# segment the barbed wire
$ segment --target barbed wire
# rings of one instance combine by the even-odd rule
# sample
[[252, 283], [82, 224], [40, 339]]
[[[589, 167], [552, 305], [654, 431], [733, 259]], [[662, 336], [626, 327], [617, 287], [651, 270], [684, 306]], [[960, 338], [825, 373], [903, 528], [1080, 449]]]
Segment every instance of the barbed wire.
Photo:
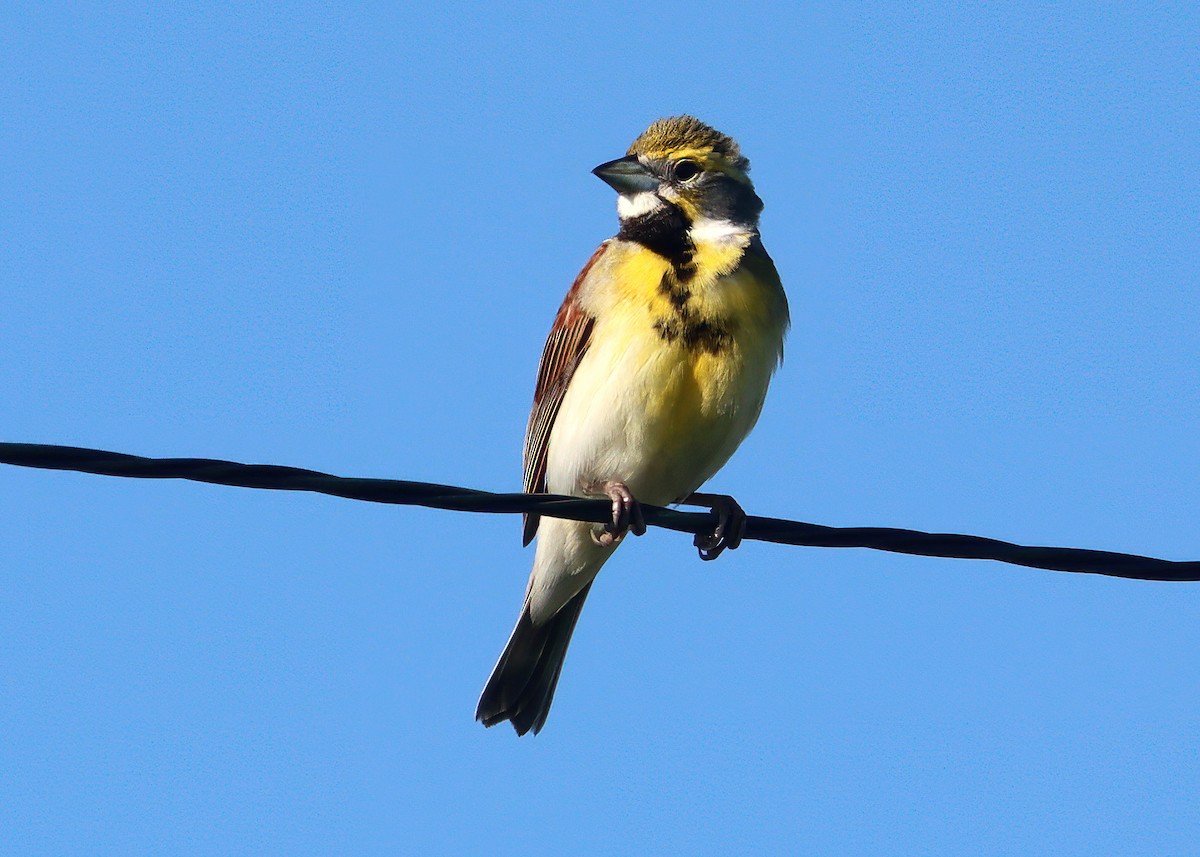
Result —
[[[342, 477], [306, 469], [275, 465], [251, 465], [222, 460], [195, 458], [152, 458], [93, 449], [51, 445], [0, 442], [0, 464], [134, 478], [178, 479], [258, 489], [304, 491], [369, 502], [484, 513], [532, 513], [604, 524], [611, 519], [610, 501], [546, 494], [496, 493], [454, 486], [391, 479]], [[880, 527], [834, 527], [768, 517], [748, 516], [744, 539], [807, 547], [865, 548], [913, 555], [965, 559], [985, 559], [1040, 569], [1159, 581], [1200, 581], [1200, 561], [1174, 561], [1136, 555], [1088, 549], [1025, 546], [983, 537]], [[643, 511], [647, 525], [693, 534], [711, 531], [718, 521], [714, 512], [693, 513], [644, 504]]]

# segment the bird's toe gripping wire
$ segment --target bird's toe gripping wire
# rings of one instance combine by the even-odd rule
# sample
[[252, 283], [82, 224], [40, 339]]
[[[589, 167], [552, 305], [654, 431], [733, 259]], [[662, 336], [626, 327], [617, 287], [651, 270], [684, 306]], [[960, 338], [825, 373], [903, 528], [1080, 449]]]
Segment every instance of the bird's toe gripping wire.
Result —
[[637, 536], [643, 535], [647, 529], [640, 504], [634, 497], [625, 483], [618, 481], [607, 481], [589, 487], [589, 492], [610, 498], [612, 502], [612, 520], [601, 530], [592, 529], [592, 538], [595, 543], [603, 547], [610, 547], [619, 543], [628, 531]]
[[707, 506], [719, 519], [712, 531], [699, 533], [695, 536], [693, 544], [697, 547], [701, 560], [710, 561], [715, 559], [726, 549], [736, 549], [741, 543], [745, 534], [747, 521], [745, 512], [733, 497], [726, 495], [702, 493], [693, 493], [683, 501], [689, 505]]

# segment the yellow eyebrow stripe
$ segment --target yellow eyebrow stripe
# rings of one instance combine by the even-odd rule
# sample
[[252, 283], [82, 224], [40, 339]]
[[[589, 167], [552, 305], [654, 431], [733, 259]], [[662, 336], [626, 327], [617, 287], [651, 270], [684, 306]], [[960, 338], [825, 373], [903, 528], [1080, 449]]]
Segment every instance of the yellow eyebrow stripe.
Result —
[[749, 184], [750, 180], [746, 174], [732, 165], [724, 156], [718, 153], [712, 147], [689, 147], [669, 150], [661, 156], [667, 159], [672, 160], [690, 159], [700, 164], [704, 170], [714, 172], [721, 172], [741, 182]]

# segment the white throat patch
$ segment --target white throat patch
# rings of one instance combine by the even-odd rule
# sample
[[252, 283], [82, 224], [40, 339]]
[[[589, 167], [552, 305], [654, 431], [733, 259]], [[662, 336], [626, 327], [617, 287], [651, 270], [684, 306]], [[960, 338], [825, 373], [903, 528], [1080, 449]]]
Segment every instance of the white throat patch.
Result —
[[618, 215], [621, 220], [634, 219], [662, 207], [663, 201], [652, 191], [643, 191], [630, 197], [624, 194], [619, 195], [617, 202]]

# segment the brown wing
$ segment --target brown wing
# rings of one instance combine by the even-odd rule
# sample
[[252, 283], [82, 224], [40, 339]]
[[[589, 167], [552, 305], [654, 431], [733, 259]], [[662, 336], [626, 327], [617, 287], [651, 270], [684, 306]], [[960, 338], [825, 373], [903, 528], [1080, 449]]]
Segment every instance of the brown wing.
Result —
[[[591, 269], [609, 246], [606, 241], [596, 251], [576, 278], [557, 314], [542, 354], [532, 408], [524, 445], [524, 491], [529, 494], [546, 492], [546, 472], [548, 444], [553, 424], [574, 371], [589, 345], [594, 319], [582, 307], [579, 298], [582, 285]], [[523, 545], [528, 545], [537, 531], [540, 515], [528, 512], [524, 517]]]

